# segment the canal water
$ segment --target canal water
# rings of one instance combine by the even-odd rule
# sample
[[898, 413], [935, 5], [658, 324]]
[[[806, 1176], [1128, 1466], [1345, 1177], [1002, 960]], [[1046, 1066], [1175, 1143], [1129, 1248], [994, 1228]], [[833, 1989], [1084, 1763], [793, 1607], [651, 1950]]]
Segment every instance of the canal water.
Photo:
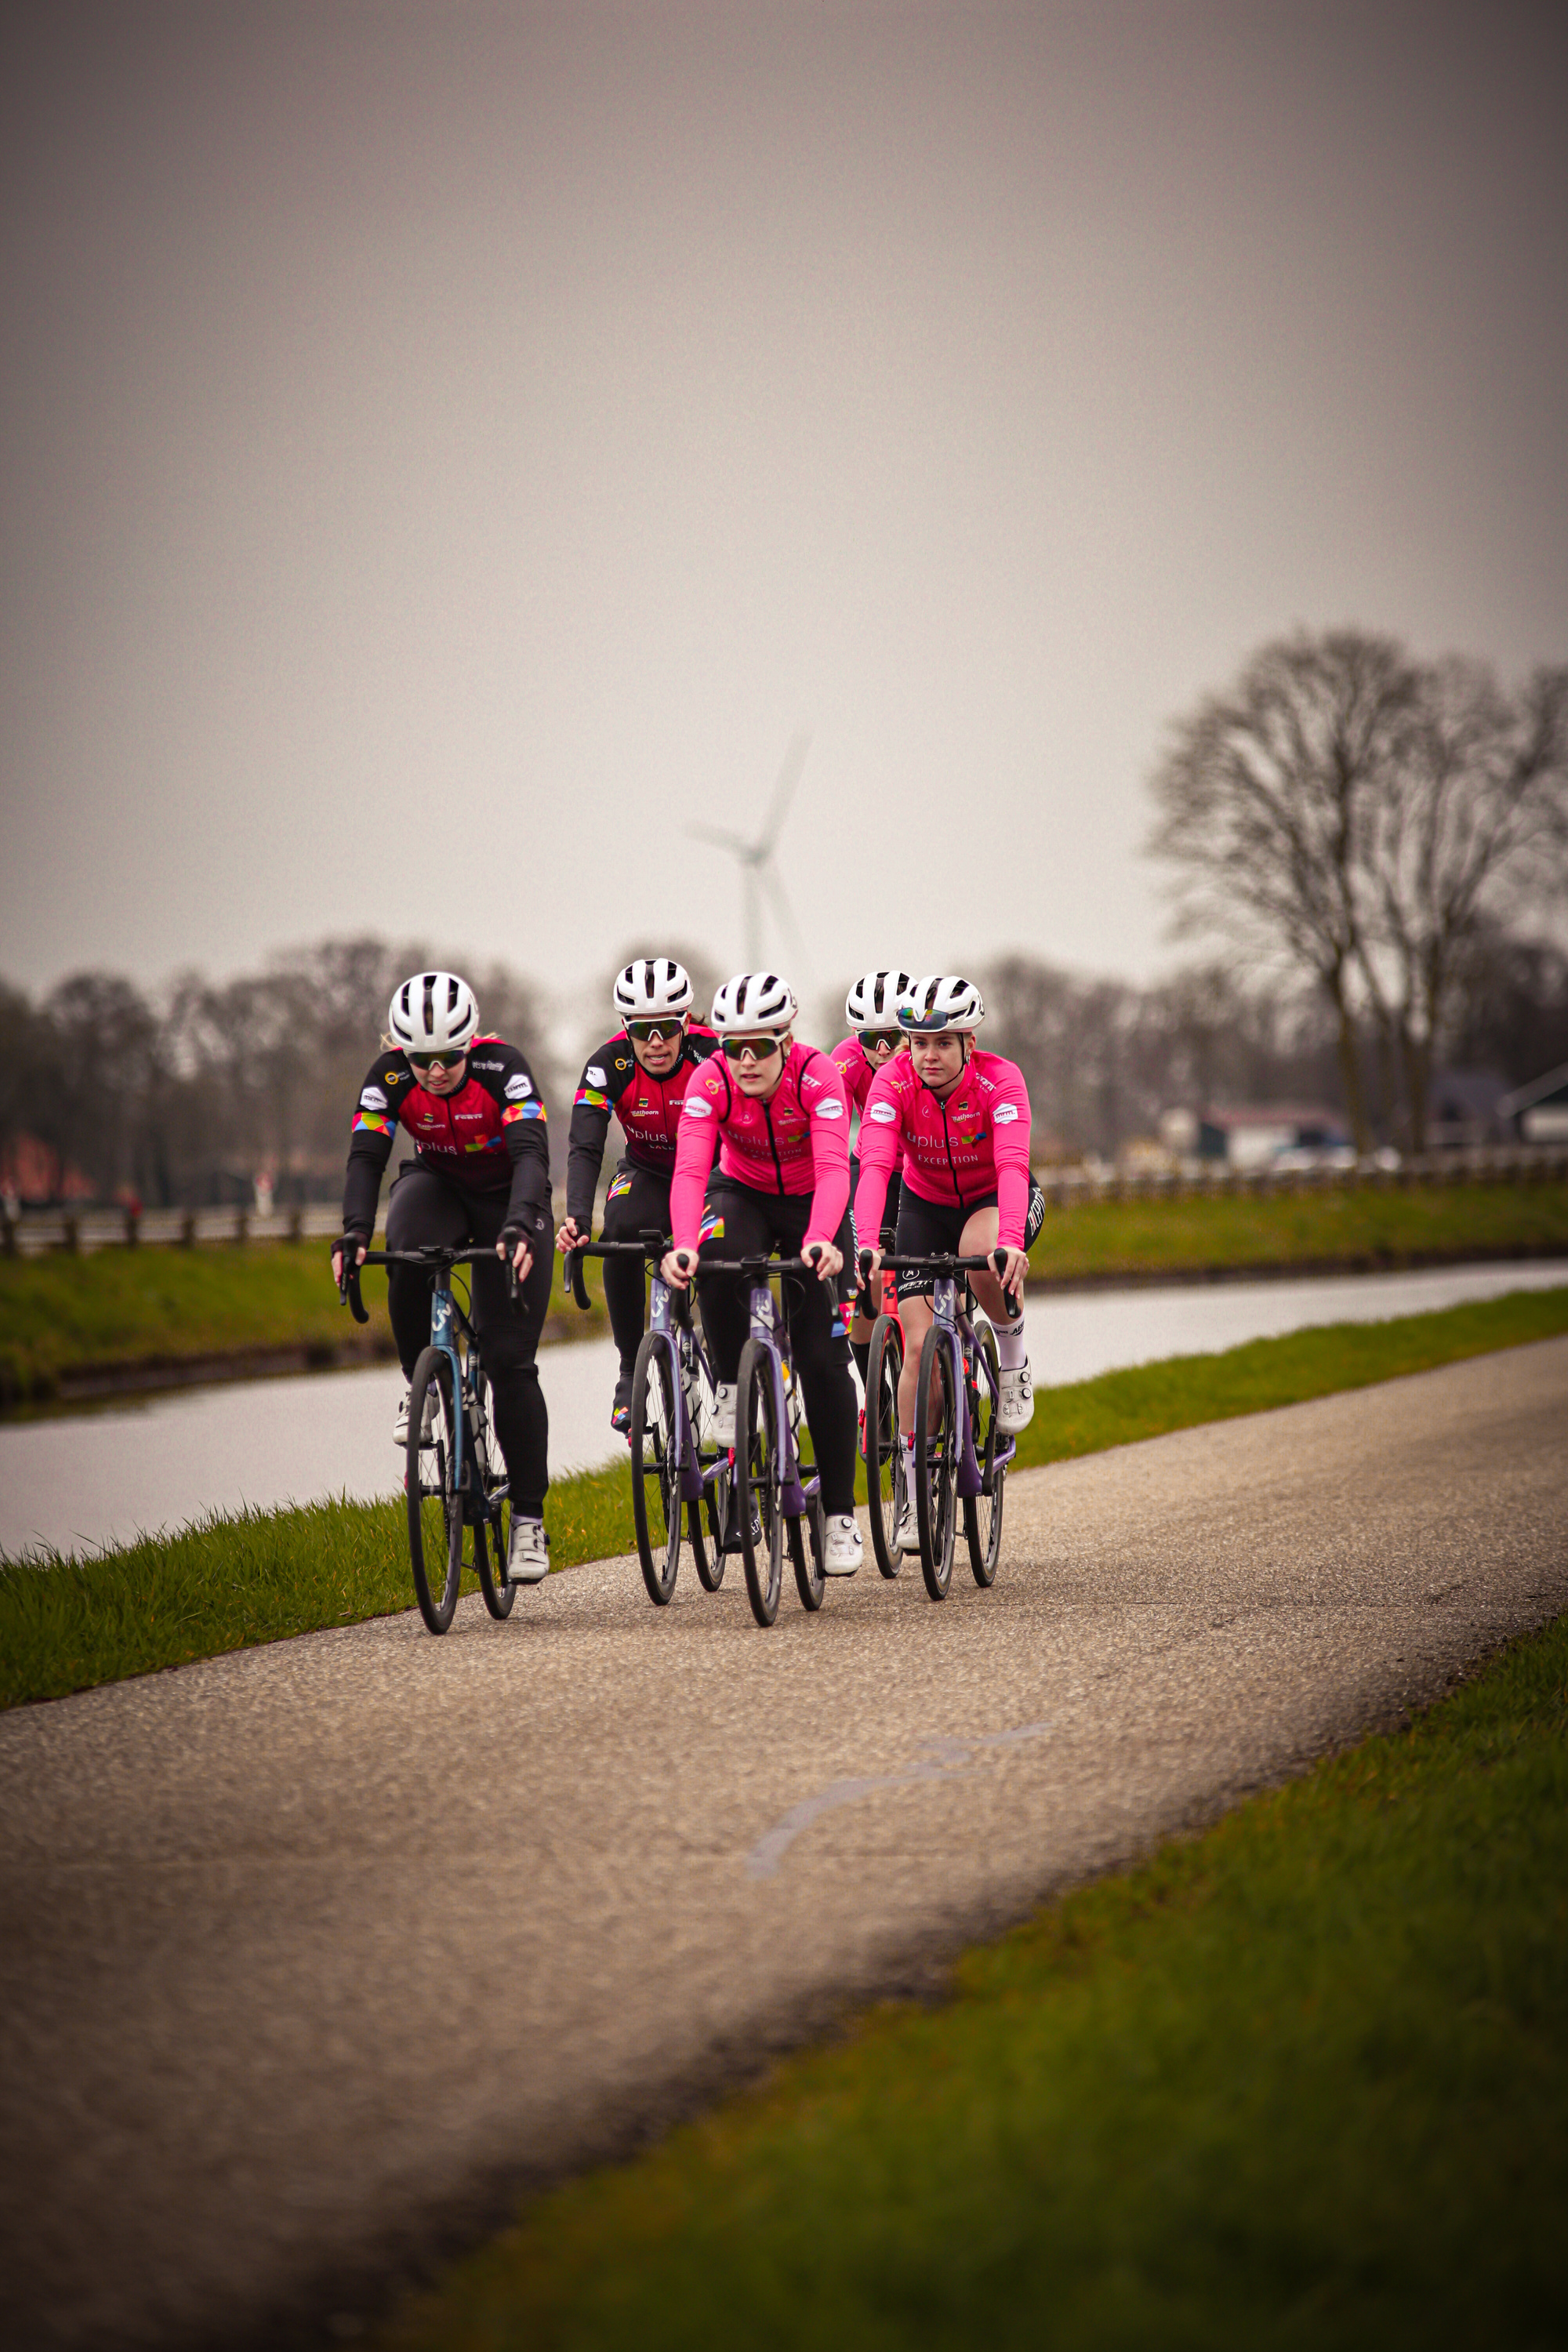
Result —
[[[397, 1489], [402, 1458], [392, 1441], [392, 1421], [402, 1386], [396, 1367], [237, 1382], [0, 1428], [0, 1552], [13, 1556], [34, 1545], [86, 1549], [186, 1523], [207, 1510], [266, 1507], [342, 1494], [367, 1498]], [[1523, 1289], [1568, 1285], [1568, 1261], [1419, 1270], [1411, 1273], [1038, 1296], [1028, 1304], [1029, 1346], [1037, 1391], [1142, 1362], [1215, 1350], [1315, 1324], [1385, 1319]], [[556, 1476], [613, 1458], [622, 1444], [607, 1427], [616, 1355], [608, 1339], [553, 1345], [541, 1354], [541, 1375], [551, 1412], [551, 1467]]]

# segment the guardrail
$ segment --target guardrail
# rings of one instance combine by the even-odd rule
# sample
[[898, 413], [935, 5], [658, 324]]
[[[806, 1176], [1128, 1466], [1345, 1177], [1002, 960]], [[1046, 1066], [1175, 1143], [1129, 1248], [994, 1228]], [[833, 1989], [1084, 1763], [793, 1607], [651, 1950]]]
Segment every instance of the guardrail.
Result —
[[135, 1210], [115, 1207], [52, 1208], [41, 1211], [23, 1210], [19, 1216], [0, 1218], [0, 1245], [5, 1255], [33, 1255], [57, 1250], [83, 1253], [118, 1245], [174, 1245], [329, 1237], [341, 1231], [341, 1210], [332, 1204], [318, 1203], [263, 1214], [239, 1207]]
[[1384, 1166], [1374, 1160], [1342, 1166], [1242, 1170], [1190, 1163], [1181, 1169], [1121, 1171], [1073, 1167], [1036, 1171], [1049, 1206], [1065, 1211], [1080, 1202], [1290, 1196], [1352, 1190], [1394, 1190], [1482, 1183], [1557, 1182], [1568, 1179], [1568, 1151], [1537, 1146], [1457, 1148]]
[[[1270, 1197], [1361, 1189], [1391, 1190], [1486, 1182], [1526, 1183], [1568, 1181], [1568, 1150], [1529, 1147], [1449, 1150], [1387, 1167], [1366, 1161], [1349, 1167], [1241, 1170], [1188, 1167], [1179, 1171], [1102, 1171], [1079, 1167], [1037, 1171], [1049, 1207], [1066, 1211], [1080, 1202], [1170, 1200], [1200, 1197]], [[340, 1230], [341, 1212], [331, 1204], [320, 1203], [262, 1214], [237, 1207], [134, 1211], [118, 1208], [25, 1210], [16, 1217], [0, 1215], [0, 1247], [6, 1255], [32, 1255], [54, 1250], [83, 1253], [118, 1244], [172, 1245], [331, 1237]]]

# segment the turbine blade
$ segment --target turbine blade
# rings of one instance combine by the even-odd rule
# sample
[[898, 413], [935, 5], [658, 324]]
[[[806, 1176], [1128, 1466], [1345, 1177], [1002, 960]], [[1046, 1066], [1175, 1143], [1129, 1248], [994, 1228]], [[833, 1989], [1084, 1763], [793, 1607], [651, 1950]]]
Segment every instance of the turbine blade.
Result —
[[788, 808], [799, 782], [811, 740], [809, 732], [798, 731], [793, 739], [775, 783], [769, 809], [756, 844], [759, 854], [766, 856], [775, 843]]
[[699, 823], [687, 824], [684, 829], [688, 835], [721, 847], [745, 859], [752, 857], [752, 845], [741, 836], [729, 831]]
[[804, 982], [809, 981], [809, 960], [793, 908], [775, 868], [769, 861], [758, 868], [759, 878], [766, 891], [781, 930], [786, 939], [796, 963], [799, 978]]

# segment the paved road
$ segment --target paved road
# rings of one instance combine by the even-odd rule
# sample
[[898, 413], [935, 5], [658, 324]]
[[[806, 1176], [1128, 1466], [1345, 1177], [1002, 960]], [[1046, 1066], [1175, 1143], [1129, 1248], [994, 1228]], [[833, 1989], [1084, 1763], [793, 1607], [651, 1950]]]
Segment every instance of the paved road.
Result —
[[1568, 1607], [1568, 1340], [1556, 1340], [1363, 1392], [1172, 1437], [1016, 1480], [1002, 1578], [988, 1596], [959, 1578], [944, 1607], [867, 1572], [808, 1622], [790, 1600], [773, 1633], [752, 1629], [741, 1590], [708, 1599], [685, 1577], [675, 1606], [656, 1615], [625, 1561], [561, 1575], [496, 1627], [470, 1608], [442, 1643], [409, 1617], [311, 1637], [0, 1719], [0, 2014], [5, 2038], [0, 2308], [14, 2343], [279, 2342], [295, 2314], [363, 2310], [371, 2282], [497, 2212], [503, 2191], [619, 2147], [874, 1989], [927, 1981], [952, 1948], [1431, 1693], [1500, 1639]]

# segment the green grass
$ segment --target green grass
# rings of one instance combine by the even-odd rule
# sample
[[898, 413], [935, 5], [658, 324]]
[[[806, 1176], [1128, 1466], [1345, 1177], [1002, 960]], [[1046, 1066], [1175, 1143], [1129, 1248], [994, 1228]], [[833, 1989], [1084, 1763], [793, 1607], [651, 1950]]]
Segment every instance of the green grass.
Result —
[[1372, 1187], [1318, 1194], [1082, 1202], [1048, 1213], [1030, 1256], [1035, 1277], [1078, 1278], [1203, 1268], [1301, 1265], [1326, 1261], [1369, 1266], [1394, 1265], [1420, 1257], [1524, 1249], [1568, 1250], [1568, 1185], [1541, 1183], [1421, 1186], [1388, 1191]]
[[884, 2352], [905, 2347], [1303, 2352], [1563, 2344], [1562, 2249], [1568, 2158], [1568, 1624], [1558, 1622], [1400, 1736], [1373, 1738], [1132, 1873], [1085, 1889], [960, 1962], [943, 2007], [882, 2006], [836, 2047], [796, 2058], [634, 2163], [596, 2172], [542, 2200], [378, 2338], [383, 2352], [639, 2351], [714, 2345]]
[[[373, 1269], [363, 1285], [372, 1324], [363, 1335], [337, 1298], [324, 1241], [103, 1249], [80, 1257], [60, 1253], [0, 1261], [0, 1405], [48, 1400], [67, 1374], [267, 1349], [300, 1349], [327, 1360], [333, 1349], [367, 1340], [390, 1352], [384, 1274]], [[577, 1337], [606, 1328], [596, 1260], [587, 1269], [594, 1312], [585, 1317], [565, 1301], [557, 1276], [549, 1337]]]
[[[298, 1347], [325, 1354], [356, 1337], [326, 1275], [326, 1246], [319, 1242], [103, 1249], [88, 1255], [0, 1260], [0, 1406], [48, 1399], [70, 1373], [144, 1365], [148, 1361]], [[1031, 1256], [1037, 1278], [1067, 1278], [1322, 1262], [1393, 1265], [1417, 1257], [1493, 1251], [1568, 1252], [1568, 1185], [1541, 1184], [1370, 1189], [1321, 1195], [1087, 1202], [1050, 1213]], [[586, 1318], [565, 1301], [557, 1278], [549, 1337], [578, 1337], [605, 1329], [599, 1260], [585, 1268], [595, 1312]], [[384, 1279], [374, 1274], [364, 1286], [375, 1331], [386, 1339]]]
[[[342, 1504], [209, 1518], [174, 1536], [83, 1557], [46, 1553], [21, 1560], [0, 1559], [0, 1706], [48, 1697], [250, 1644], [397, 1611], [413, 1602], [402, 1504]], [[1330, 1327], [1251, 1343], [1219, 1355], [1177, 1359], [1040, 1392], [1036, 1418], [1021, 1443], [1021, 1465], [1039, 1464], [1365, 1384], [1568, 1330], [1568, 1286], [1384, 1323]], [[546, 1507], [553, 1565], [561, 1567], [633, 1549], [629, 1467], [620, 1465], [553, 1484]]]

